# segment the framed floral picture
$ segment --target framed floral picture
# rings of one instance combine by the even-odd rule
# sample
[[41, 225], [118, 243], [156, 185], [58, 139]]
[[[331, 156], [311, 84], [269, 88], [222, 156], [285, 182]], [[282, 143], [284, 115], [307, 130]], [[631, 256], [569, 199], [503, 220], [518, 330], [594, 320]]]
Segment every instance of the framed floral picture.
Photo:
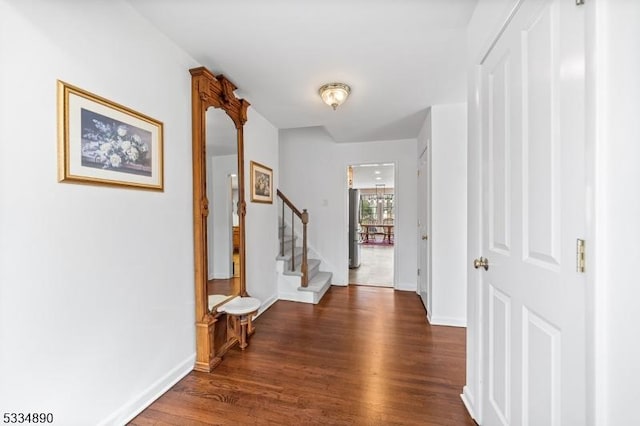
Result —
[[273, 173], [272, 169], [251, 160], [250, 165], [250, 181], [251, 188], [250, 193], [252, 202], [267, 203], [273, 203]]
[[58, 178], [60, 182], [73, 182], [123, 186], [162, 191], [164, 186], [163, 175], [163, 124], [157, 120], [58, 80]]

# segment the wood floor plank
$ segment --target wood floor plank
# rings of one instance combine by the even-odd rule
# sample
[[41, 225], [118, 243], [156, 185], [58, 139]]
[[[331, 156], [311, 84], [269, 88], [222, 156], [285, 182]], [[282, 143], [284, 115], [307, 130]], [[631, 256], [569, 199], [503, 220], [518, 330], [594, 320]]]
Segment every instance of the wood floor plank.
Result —
[[461, 328], [430, 326], [425, 319], [425, 312], [416, 293], [395, 291], [385, 288], [360, 286], [332, 287], [318, 305], [279, 301], [255, 321], [257, 330], [245, 352], [235, 348], [229, 351], [222, 362], [212, 373], [192, 372], [168, 391], [132, 421], [132, 425], [371, 425], [475, 425], [467, 413], [459, 397], [465, 380], [465, 330]]

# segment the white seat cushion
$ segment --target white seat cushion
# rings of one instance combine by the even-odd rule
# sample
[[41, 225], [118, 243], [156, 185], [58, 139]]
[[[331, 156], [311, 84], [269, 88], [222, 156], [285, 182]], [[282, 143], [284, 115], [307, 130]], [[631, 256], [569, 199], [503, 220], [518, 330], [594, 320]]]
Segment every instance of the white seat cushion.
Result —
[[258, 310], [261, 304], [260, 300], [252, 297], [237, 297], [222, 305], [217, 308], [218, 312], [225, 312], [232, 315], [245, 315]]

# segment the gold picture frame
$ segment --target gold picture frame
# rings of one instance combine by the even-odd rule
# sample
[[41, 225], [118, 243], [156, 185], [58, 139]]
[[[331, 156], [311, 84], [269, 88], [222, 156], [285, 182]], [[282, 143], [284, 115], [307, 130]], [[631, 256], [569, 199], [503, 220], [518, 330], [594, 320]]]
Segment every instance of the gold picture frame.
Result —
[[257, 162], [251, 161], [250, 164], [250, 197], [252, 202], [263, 203], [273, 203], [273, 173], [272, 169]]
[[58, 181], [65, 182], [121, 186], [160, 191], [164, 191], [163, 160], [163, 123], [131, 109], [79, 88], [58, 80]]

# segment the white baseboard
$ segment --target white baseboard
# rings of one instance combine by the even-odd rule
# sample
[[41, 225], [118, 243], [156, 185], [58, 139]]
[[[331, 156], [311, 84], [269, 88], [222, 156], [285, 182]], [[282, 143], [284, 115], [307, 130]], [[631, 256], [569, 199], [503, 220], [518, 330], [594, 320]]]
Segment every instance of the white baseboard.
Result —
[[258, 317], [272, 306], [278, 299], [277, 295], [272, 295], [271, 297], [261, 304], [261, 306], [257, 314], [254, 318]]
[[313, 296], [313, 292], [290, 292], [280, 291], [277, 299], [281, 300], [299, 302], [312, 304], [314, 303]]
[[417, 291], [417, 287], [415, 283], [399, 283], [395, 286], [395, 290], [404, 291], [410, 291], [415, 292]]
[[433, 316], [428, 312], [427, 319], [431, 325], [443, 326], [462, 327], [466, 328], [467, 324], [464, 318], [447, 317], [437, 316]]
[[474, 400], [473, 396], [471, 395], [467, 386], [463, 386], [463, 392], [460, 396], [469, 414], [472, 418], [477, 423], [479, 424], [479, 420], [476, 415], [474, 408], [473, 400]]
[[179, 381], [193, 370], [195, 363], [195, 353], [194, 353], [163, 376], [132, 400], [125, 404], [108, 417], [98, 424], [103, 425], [126, 424], [162, 395]]

